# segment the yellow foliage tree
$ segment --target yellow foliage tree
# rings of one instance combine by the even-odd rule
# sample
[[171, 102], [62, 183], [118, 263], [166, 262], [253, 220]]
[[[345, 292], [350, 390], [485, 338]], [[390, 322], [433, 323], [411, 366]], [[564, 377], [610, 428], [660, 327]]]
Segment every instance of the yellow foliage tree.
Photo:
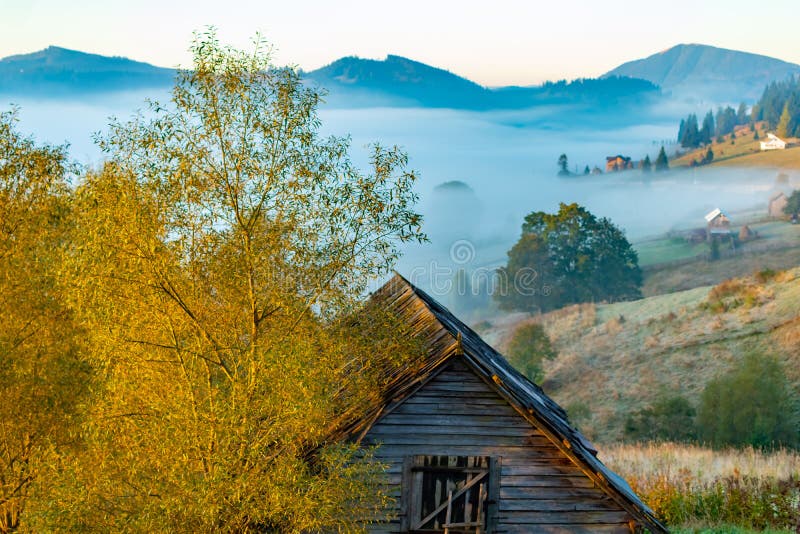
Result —
[[0, 113], [0, 533], [16, 530], [43, 468], [57, 448], [65, 448], [70, 441], [70, 423], [88, 376], [88, 370], [78, 360], [77, 333], [68, 310], [61, 302], [58, 275], [63, 250], [69, 236], [69, 192], [67, 178], [73, 168], [67, 161], [66, 147], [40, 145], [16, 131], [17, 113], [13, 111]]
[[349, 161], [349, 140], [318, 135], [320, 92], [304, 85], [295, 70], [271, 66], [268, 52], [259, 40], [251, 53], [222, 46], [211, 31], [195, 38], [193, 69], [179, 72], [170, 105], [152, 104], [151, 114], [113, 125], [99, 143], [109, 158], [102, 171], [88, 175], [76, 192], [80, 240], [76, 240], [70, 265], [71, 302], [88, 333], [89, 358], [101, 379], [84, 424], [85, 449], [61, 470], [50, 497], [35, 510], [36, 525], [52, 529], [95, 528], [118, 531], [265, 532], [354, 531], [381, 516], [388, 497], [377, 484], [381, 468], [365, 452], [346, 445], [327, 443], [328, 435], [376, 395], [385, 359], [413, 357], [415, 352], [390, 328], [391, 318], [362, 309], [371, 318], [352, 319], [370, 279], [385, 274], [399, 254], [399, 242], [423, 239], [412, 186], [417, 176], [405, 170], [407, 156], [396, 148], [371, 147], [371, 172], [363, 173]]

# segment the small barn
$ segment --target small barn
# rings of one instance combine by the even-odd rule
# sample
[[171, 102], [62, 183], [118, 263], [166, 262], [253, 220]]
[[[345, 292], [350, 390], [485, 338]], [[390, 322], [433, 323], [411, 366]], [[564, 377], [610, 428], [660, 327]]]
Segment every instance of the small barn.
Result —
[[607, 160], [606, 167], [606, 172], [612, 172], [633, 169], [634, 165], [631, 158], [625, 156], [619, 155], [614, 156], [610, 156], [605, 159]]
[[770, 197], [768, 207], [768, 216], [776, 218], [781, 218], [785, 216], [784, 209], [788, 203], [788, 199], [783, 192], [777, 192]]
[[426, 356], [412, 368], [388, 370], [392, 379], [377, 402], [343, 432], [346, 437], [367, 446], [378, 446], [375, 457], [388, 466], [387, 482], [398, 502], [391, 521], [369, 526], [369, 532], [380, 533], [629, 533], [646, 529], [656, 534], [668, 531], [625, 481], [601, 462], [593, 445], [570, 423], [564, 410], [444, 307], [398, 274], [372, 296], [373, 301], [393, 312], [425, 348]]
[[707, 234], [709, 239], [716, 237], [727, 237], [731, 235], [731, 222], [728, 216], [718, 208], [716, 208], [704, 216], [707, 226]]
[[772, 133], [767, 133], [767, 141], [760, 141], [760, 147], [761, 151], [776, 150], [781, 150], [786, 149], [787, 143]]

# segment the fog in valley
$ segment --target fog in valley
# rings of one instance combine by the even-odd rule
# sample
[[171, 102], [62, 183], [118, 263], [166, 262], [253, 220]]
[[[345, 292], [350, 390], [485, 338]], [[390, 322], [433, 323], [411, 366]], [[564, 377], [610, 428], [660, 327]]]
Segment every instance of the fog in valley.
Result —
[[[632, 116], [565, 107], [536, 108], [528, 111], [474, 112], [421, 108], [321, 109], [322, 133], [352, 136], [352, 158], [365, 168], [371, 142], [404, 147], [410, 157], [409, 168], [419, 172], [420, 208], [430, 243], [408, 245], [397, 268], [402, 274], [425, 272], [442, 266], [491, 267], [504, 263], [507, 249], [518, 239], [523, 215], [536, 210], [555, 211], [559, 202], [577, 202], [622, 227], [633, 242], [674, 229], [703, 226], [703, 215], [717, 206], [729, 212], [764, 208], [776, 184], [777, 171], [768, 169], [698, 170], [645, 174], [638, 170], [583, 177], [584, 167], [604, 169], [606, 156], [622, 154], [638, 162], [648, 154], [653, 162], [663, 142], [670, 158], [678, 145], [671, 144], [687, 106], [667, 103]], [[72, 156], [83, 164], [97, 165], [103, 156], [92, 140], [92, 133], [105, 130], [110, 115], [124, 121], [138, 109], [145, 109], [144, 96], [167, 101], [167, 95], [109, 94], [92, 100], [29, 100], [19, 97], [12, 101], [20, 107], [21, 130], [33, 133], [39, 141], [70, 143]], [[569, 169], [578, 176], [557, 178], [557, 159], [562, 152], [569, 157]], [[468, 241], [468, 257], [451, 259], [453, 244]], [[453, 187], [437, 187], [452, 181], [464, 182]], [[425, 286], [427, 280], [416, 275], [415, 281]]]

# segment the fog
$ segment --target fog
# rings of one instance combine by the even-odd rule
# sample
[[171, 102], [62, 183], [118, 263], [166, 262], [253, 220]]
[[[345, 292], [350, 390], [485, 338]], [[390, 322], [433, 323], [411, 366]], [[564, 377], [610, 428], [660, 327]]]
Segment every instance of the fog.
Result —
[[[472, 112], [415, 108], [321, 109], [323, 134], [351, 135], [354, 161], [366, 166], [369, 143], [398, 144], [409, 154], [409, 167], [421, 174], [417, 189], [430, 243], [405, 246], [405, 255], [397, 267], [402, 274], [439, 265], [495, 266], [504, 262], [507, 249], [517, 240], [524, 215], [535, 210], [556, 211], [559, 202], [578, 202], [599, 216], [607, 217], [624, 229], [633, 242], [675, 228], [702, 226], [704, 214], [717, 207], [730, 211], [765, 208], [770, 192], [774, 190], [777, 171], [766, 169], [728, 170], [703, 169], [645, 175], [637, 170], [593, 176], [556, 177], [558, 155], [567, 153], [570, 170], [582, 173], [585, 166], [604, 168], [606, 156], [621, 154], [638, 161], [648, 154], [653, 162], [662, 143], [675, 137], [678, 122], [687, 110], [679, 102], [631, 115], [553, 107], [521, 112]], [[70, 142], [72, 156], [85, 164], [96, 164], [103, 157], [92, 141], [92, 132], [103, 131], [111, 115], [124, 119], [144, 106], [142, 94], [129, 94], [88, 101], [42, 101], [15, 99], [20, 108], [21, 130], [33, 133], [39, 141], [57, 143]], [[471, 189], [453, 192], [435, 188], [444, 182], [456, 180], [468, 184]], [[469, 258], [451, 259], [452, 246], [466, 240]], [[670, 157], [677, 147], [667, 144]]]

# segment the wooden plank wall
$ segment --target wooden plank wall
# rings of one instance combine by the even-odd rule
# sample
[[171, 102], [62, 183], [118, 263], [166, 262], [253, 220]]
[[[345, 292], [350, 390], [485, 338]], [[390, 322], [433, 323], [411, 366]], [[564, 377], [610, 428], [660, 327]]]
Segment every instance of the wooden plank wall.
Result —
[[398, 501], [397, 518], [390, 523], [371, 526], [370, 533], [400, 533], [403, 518], [399, 503], [404, 457], [416, 455], [454, 455], [499, 457], [500, 470], [497, 533], [629, 533], [632, 517], [602, 491], [587, 477], [540, 432], [521, 416], [460, 360], [452, 363], [440, 374], [392, 412], [380, 419], [365, 436], [364, 444], [380, 444], [377, 458], [389, 465], [388, 482]]

